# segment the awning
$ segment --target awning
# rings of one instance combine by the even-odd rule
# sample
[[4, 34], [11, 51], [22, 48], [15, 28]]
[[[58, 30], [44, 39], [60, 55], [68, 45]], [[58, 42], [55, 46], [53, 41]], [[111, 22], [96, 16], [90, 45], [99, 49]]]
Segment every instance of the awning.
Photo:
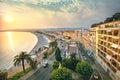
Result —
[[118, 48], [118, 45], [114, 44], [112, 44], [111, 47], [116, 48]]

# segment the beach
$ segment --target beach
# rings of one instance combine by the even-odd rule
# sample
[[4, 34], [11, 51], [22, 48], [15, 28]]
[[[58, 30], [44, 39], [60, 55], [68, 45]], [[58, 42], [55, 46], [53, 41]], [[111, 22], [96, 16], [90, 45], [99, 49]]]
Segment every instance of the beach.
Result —
[[[40, 62], [40, 60], [41, 60], [43, 55], [39, 53], [41, 53], [41, 51], [39, 51], [40, 47], [42, 51], [43, 46], [48, 46], [48, 45], [50, 41], [46, 36], [39, 33], [33, 33], [37, 38], [37, 42], [35, 43], [33, 48], [29, 51], [27, 52], [31, 55], [33, 56], [31, 57], [38, 60], [36, 61]], [[18, 66], [16, 67], [14, 66], [12, 67], [8, 69], [7, 68], [8, 73], [8, 77], [10, 77], [20, 71], [22, 71], [22, 66]], [[25, 63], [25, 66], [26, 68], [29, 67], [29, 64]], [[35, 53], [37, 50], [38, 54], [37, 59], [35, 54]], [[29, 41], [29, 40], [28, 39], [28, 41]]]

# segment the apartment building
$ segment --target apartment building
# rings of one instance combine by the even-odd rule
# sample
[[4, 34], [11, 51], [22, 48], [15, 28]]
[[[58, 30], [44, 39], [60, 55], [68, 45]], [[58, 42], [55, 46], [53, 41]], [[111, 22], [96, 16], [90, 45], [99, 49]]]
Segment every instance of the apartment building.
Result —
[[89, 38], [88, 43], [89, 41], [89, 47], [92, 53], [93, 52], [95, 55], [96, 51], [96, 27], [92, 27], [94, 28], [90, 28], [88, 32], [89, 32], [88, 35], [89, 33]]
[[82, 39], [82, 30], [75, 30], [74, 42], [75, 41], [80, 41], [81, 43]]
[[120, 80], [120, 21], [112, 21], [114, 22], [105, 23], [97, 26], [96, 29], [96, 50], [97, 56], [96, 54], [97, 58], [98, 62], [99, 62], [106, 72], [108, 72], [111, 77], [115, 80]]
[[75, 31], [73, 30], [69, 31], [64, 31], [63, 34], [64, 37], [70, 37], [73, 41], [75, 38]]

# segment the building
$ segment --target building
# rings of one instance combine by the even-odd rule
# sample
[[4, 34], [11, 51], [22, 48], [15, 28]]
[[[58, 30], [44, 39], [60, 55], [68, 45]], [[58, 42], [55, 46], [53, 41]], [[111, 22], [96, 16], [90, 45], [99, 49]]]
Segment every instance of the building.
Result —
[[74, 42], [75, 41], [82, 41], [82, 30], [75, 30]]
[[69, 31], [65, 31], [64, 30], [63, 35], [65, 38], [69, 38], [73, 40], [75, 39], [75, 31], [73, 30]]
[[96, 53], [97, 61], [99, 62], [106, 72], [108, 72], [111, 77], [115, 80], [120, 80], [120, 21], [114, 21], [112, 22], [106, 23], [98, 25], [96, 28]]
[[89, 41], [89, 47], [92, 53], [93, 52], [95, 56], [96, 50], [96, 27], [94, 27], [89, 29], [89, 33], [87, 34], [89, 34], [89, 38], [88, 43]]
[[82, 40], [81, 41], [84, 45], [87, 50], [89, 50], [89, 35], [87, 30], [84, 30], [82, 33]]
[[66, 57], [69, 58], [72, 53], [77, 53], [77, 46], [75, 42], [71, 42], [68, 46], [66, 54]]

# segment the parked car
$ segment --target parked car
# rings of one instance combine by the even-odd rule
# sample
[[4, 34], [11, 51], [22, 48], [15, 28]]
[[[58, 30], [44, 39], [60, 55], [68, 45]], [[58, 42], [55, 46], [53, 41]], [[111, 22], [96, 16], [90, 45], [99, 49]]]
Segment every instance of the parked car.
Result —
[[86, 60], [86, 58], [87, 57], [83, 56], [83, 59]]
[[48, 60], [44, 60], [46, 61], [43, 61], [42, 65], [44, 68], [48, 66]]

